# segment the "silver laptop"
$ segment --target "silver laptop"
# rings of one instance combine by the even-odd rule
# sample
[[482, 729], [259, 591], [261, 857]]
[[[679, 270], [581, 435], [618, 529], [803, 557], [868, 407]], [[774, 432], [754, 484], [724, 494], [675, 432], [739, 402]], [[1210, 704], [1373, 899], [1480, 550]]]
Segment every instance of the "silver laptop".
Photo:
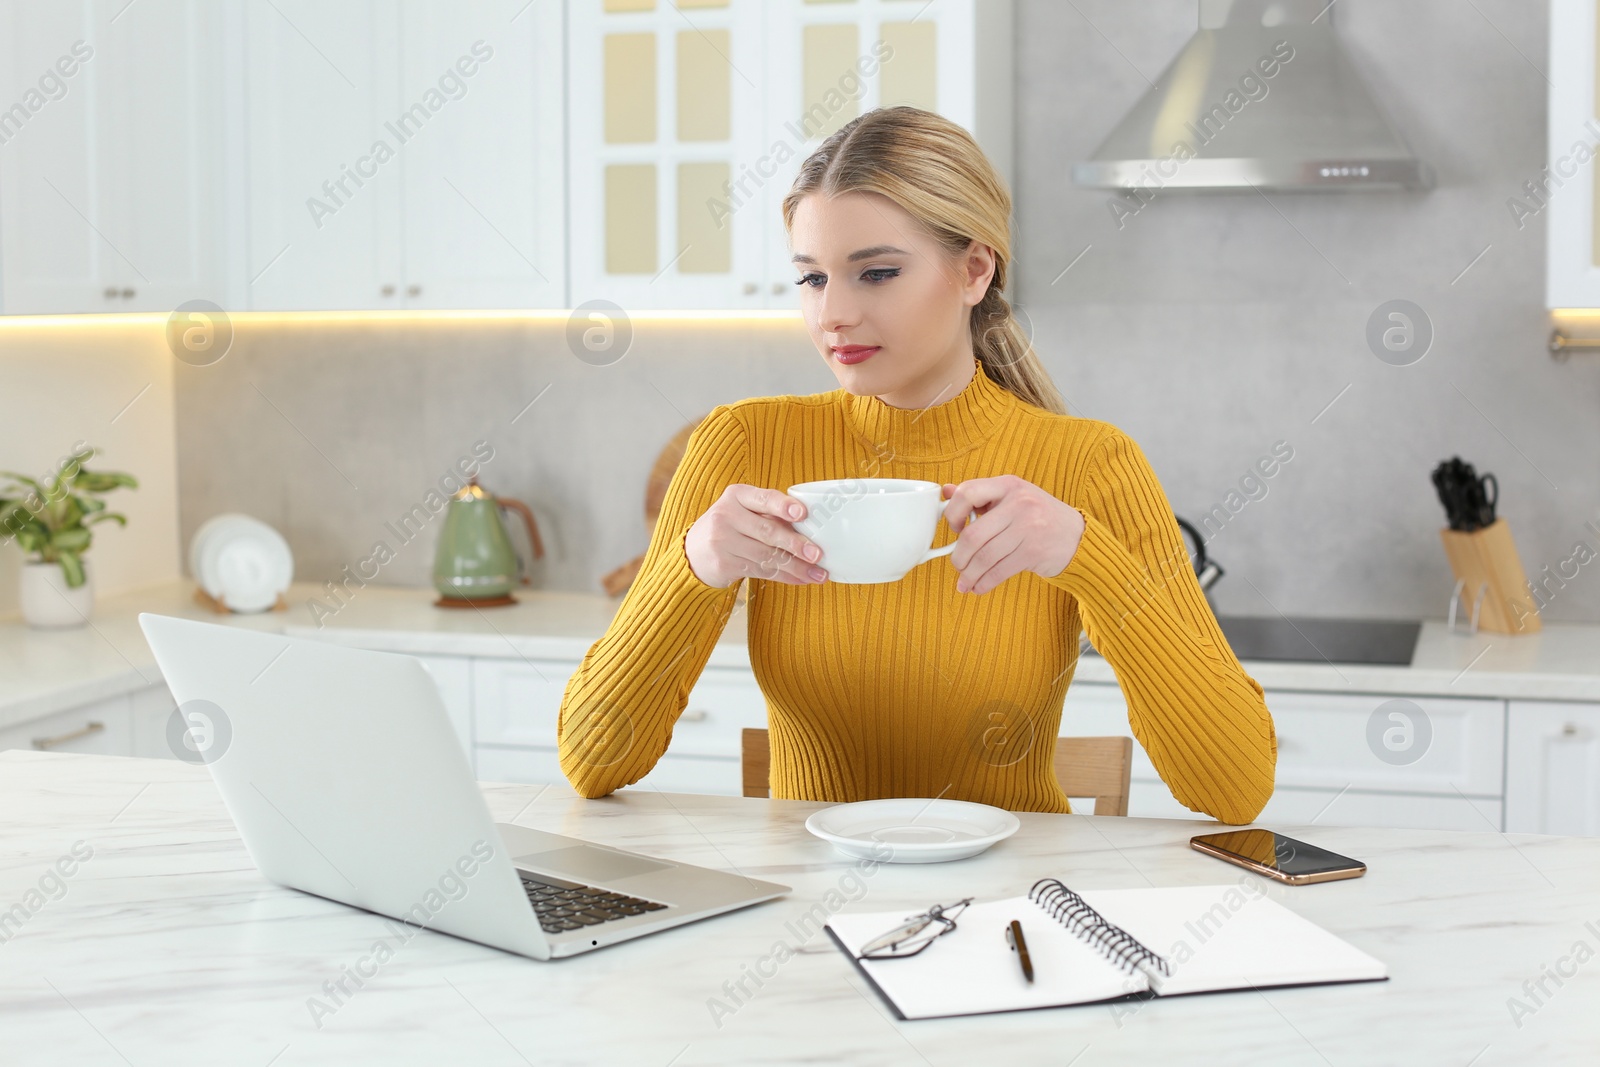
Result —
[[781, 896], [790, 887], [493, 821], [435, 685], [419, 659], [145, 613], [138, 621], [182, 713], [168, 736], [186, 755], [207, 764], [252, 859], [267, 880], [430, 929], [542, 960], [576, 954]]

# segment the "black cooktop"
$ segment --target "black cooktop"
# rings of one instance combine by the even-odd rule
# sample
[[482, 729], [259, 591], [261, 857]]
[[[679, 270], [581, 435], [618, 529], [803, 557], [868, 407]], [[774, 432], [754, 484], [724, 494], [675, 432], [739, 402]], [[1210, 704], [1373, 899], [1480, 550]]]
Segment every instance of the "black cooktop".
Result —
[[1407, 666], [1412, 660], [1421, 626], [1419, 621], [1373, 620], [1284, 616], [1218, 616], [1218, 622], [1232, 650], [1240, 660], [1257, 660]]
[[[1221, 616], [1216, 617], [1235, 656], [1241, 660], [1408, 666], [1412, 660], [1421, 626], [1419, 621], [1371, 620], [1290, 616]], [[1098, 655], [1092, 647], [1084, 651]]]

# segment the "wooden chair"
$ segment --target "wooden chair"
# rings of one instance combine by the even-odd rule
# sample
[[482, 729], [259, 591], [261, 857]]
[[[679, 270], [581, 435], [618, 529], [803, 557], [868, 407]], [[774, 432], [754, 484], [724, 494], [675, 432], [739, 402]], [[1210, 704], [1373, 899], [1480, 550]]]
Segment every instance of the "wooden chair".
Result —
[[[1133, 740], [1125, 736], [1057, 738], [1053, 756], [1054, 772], [1068, 797], [1093, 797], [1095, 815], [1127, 816]], [[767, 798], [770, 794], [770, 743], [767, 729], [742, 729], [742, 790], [745, 797]]]

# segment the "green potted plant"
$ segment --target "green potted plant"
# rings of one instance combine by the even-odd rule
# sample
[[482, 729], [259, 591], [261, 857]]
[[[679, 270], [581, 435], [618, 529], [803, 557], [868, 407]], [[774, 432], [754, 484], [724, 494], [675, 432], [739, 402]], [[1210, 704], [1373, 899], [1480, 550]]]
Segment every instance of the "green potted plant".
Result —
[[26, 556], [18, 592], [23, 616], [29, 624], [42, 629], [86, 625], [93, 606], [93, 582], [84, 554], [90, 548], [94, 525], [108, 520], [126, 526], [126, 516], [108, 510], [100, 495], [121, 487], [137, 488], [137, 480], [127, 473], [86, 470], [82, 464], [97, 452], [80, 442], [50, 475], [38, 480], [14, 472], [0, 471], [0, 540], [14, 540]]

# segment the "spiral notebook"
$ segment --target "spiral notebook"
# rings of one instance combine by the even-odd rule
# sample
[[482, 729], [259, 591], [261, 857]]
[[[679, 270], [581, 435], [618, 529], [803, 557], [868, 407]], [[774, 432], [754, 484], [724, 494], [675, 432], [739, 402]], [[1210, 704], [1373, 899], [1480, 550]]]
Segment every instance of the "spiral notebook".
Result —
[[[939, 937], [917, 955], [901, 959], [859, 959], [859, 948], [907, 917], [912, 909], [834, 915], [824, 927], [903, 1020], [1095, 1003], [1128, 997], [1161, 996], [1294, 985], [1387, 980], [1385, 964], [1252, 888], [1235, 884], [1073, 891], [1055, 879], [1043, 879], [1025, 896], [970, 904], [959, 916], [956, 929]], [[1034, 983], [1027, 983], [1003, 933], [1013, 918], [1021, 923], [1035, 972]]]

